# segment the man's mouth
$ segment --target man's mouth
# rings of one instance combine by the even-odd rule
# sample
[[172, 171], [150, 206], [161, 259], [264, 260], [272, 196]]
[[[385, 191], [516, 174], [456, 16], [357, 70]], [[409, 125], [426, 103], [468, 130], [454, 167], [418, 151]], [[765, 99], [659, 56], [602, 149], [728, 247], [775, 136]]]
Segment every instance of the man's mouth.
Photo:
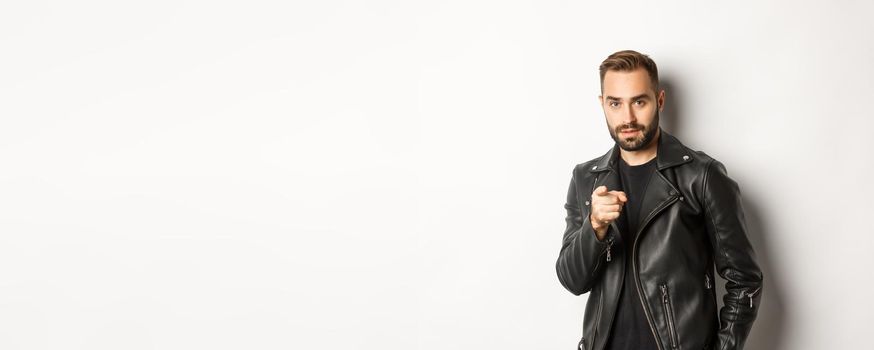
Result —
[[635, 133], [639, 130], [637, 129], [626, 129], [621, 131], [622, 134], [630, 134]]

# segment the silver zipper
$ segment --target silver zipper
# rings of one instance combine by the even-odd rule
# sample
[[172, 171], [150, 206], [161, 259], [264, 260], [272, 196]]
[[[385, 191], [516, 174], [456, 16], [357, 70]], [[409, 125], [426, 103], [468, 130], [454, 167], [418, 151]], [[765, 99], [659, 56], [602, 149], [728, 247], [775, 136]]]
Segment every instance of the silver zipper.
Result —
[[[604, 334], [610, 334], [612, 328], [613, 322], [613, 317], [615, 317], [615, 313], [612, 313], [610, 318], [608, 319], [606, 333]], [[625, 280], [626, 270], [627, 269], [623, 268], [619, 270], [621, 270], [621, 274], [620, 281], [624, 281]], [[592, 342], [592, 347], [594, 347], [595, 338]], [[611, 223], [611, 225], [615, 225], [615, 223]], [[626, 258], [626, 263], [628, 263]], [[600, 316], [599, 318], [599, 323], [600, 321]], [[611, 242], [612, 244], [612, 240], [611, 238]], [[618, 233], [618, 228], [617, 231]]]
[[749, 299], [750, 308], [752, 308], [754, 307], [753, 303], [753, 299], [754, 295], [758, 293], [761, 289], [761, 287], [760, 287], [751, 293], [747, 292], [747, 290], [742, 290], [741, 293], [740, 297], [743, 298], [745, 293], [748, 294], [746, 295]]
[[601, 316], [602, 312], [603, 296], [604, 291], [603, 288], [599, 294], [597, 314], [595, 321], [592, 338], [592, 345], [594, 348], [594, 343], [597, 338], [598, 334], [598, 326], [600, 323]]
[[[642, 289], [637, 267], [637, 256], [636, 252], [637, 246], [640, 236], [640, 234], [652, 218], [659, 213], [665, 208], [671, 204], [677, 201], [678, 195], [674, 195], [668, 202], [658, 207], [648, 216], [646, 218], [640, 226], [635, 237], [632, 250], [632, 260], [635, 283], [638, 291], [638, 295], [644, 310], [652, 333], [655, 339], [660, 339], [653, 324], [652, 316], [644, 299], [644, 292]], [[656, 343], [656, 344], [660, 350], [662, 349], [661, 341]]]
[[[613, 242], [613, 238], [611, 237], [609, 238], [608, 239], [608, 248], [606, 252], [607, 257], [606, 261], [609, 262], [610, 260], [611, 262], [609, 249], [611, 245], [612, 247]], [[602, 261], [599, 256], [594, 267], [592, 268], [592, 272], [597, 271]], [[604, 253], [601, 254], [604, 255]]]
[[671, 342], [672, 348], [677, 348], [677, 343], [678, 343], [676, 330], [674, 322], [672, 305], [671, 304], [666, 284], [662, 283], [660, 286], [662, 293], [666, 321], [668, 325], [671, 338]]
[[709, 276], [710, 275], [705, 274], [705, 285], [706, 289], [710, 289], [711, 287]]

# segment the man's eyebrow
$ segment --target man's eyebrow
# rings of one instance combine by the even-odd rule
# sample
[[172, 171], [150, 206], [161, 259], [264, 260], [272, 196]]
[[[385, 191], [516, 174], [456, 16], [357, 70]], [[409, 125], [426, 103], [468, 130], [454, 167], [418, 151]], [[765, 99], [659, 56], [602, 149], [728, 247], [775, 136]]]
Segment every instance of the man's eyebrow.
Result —
[[[633, 100], [632, 101], [640, 99], [650, 99], [649, 95], [647, 94], [642, 94], [631, 97], [629, 100]], [[621, 98], [612, 96], [607, 96], [606, 99], [608, 100], [612, 100], [621, 101]]]

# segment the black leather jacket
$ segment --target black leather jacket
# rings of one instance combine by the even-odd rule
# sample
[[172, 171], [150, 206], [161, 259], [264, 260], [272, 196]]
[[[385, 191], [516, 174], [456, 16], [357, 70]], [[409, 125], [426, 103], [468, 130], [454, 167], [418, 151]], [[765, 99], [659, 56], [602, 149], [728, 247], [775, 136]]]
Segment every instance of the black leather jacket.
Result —
[[[563, 286], [576, 296], [590, 291], [583, 319], [583, 335], [577, 347], [584, 350], [603, 349], [612, 324], [625, 273], [624, 264], [633, 264], [634, 280], [651, 330], [660, 349], [742, 349], [757, 314], [762, 293], [763, 277], [748, 237], [738, 184], [728, 176], [724, 165], [703, 152], [689, 149], [673, 136], [660, 129], [657, 152], [657, 170], [648, 186], [640, 211], [642, 219], [636, 240], [632, 244], [630, 254], [618, 254], [610, 247], [621, 235], [615, 222], [611, 224], [603, 241], [599, 241], [590, 223], [591, 195], [596, 186], [606, 185], [609, 190], [619, 189], [620, 181], [617, 169], [619, 149], [617, 144], [603, 156], [578, 165], [574, 168], [565, 206], [567, 225], [556, 267], [558, 278]], [[713, 266], [725, 281], [724, 305], [718, 315]]]

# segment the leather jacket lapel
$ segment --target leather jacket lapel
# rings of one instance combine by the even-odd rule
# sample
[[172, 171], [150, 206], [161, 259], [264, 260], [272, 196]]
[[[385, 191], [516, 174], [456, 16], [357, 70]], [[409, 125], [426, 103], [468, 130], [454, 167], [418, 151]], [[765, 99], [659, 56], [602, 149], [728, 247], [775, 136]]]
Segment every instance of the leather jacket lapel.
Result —
[[668, 202], [679, 196], [677, 189], [663, 176], [659, 170], [656, 170], [646, 188], [640, 208], [640, 213], [638, 226], [640, 231], [647, 220], [656, 215], [665, 207]]

